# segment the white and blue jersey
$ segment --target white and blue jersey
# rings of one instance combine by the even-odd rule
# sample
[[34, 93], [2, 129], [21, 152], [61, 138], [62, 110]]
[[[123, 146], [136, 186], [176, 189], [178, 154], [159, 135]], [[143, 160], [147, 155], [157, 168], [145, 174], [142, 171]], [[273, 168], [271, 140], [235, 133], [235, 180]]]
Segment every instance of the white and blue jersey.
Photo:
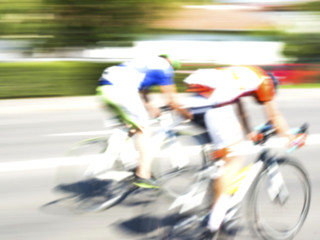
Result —
[[105, 69], [99, 81], [99, 85], [97, 88], [97, 93], [107, 105], [111, 106], [111, 109], [115, 110], [117, 115], [120, 115], [124, 121], [134, 126], [146, 126], [148, 123], [149, 115], [143, 103], [139, 94], [139, 90], [147, 89], [153, 86], [174, 85], [173, 75], [174, 77], [174, 71], [170, 63], [166, 59], [159, 57], [154, 58], [130, 61], [122, 63], [116, 66], [113, 66]]
[[147, 59], [139, 59], [122, 63], [116, 66], [113, 66], [106, 69], [105, 70], [100, 78], [99, 85], [113, 85], [121, 87], [139, 90], [149, 88], [153, 86], [170, 85], [174, 84], [173, 75], [174, 77], [174, 71], [172, 67], [166, 59], [159, 57]]

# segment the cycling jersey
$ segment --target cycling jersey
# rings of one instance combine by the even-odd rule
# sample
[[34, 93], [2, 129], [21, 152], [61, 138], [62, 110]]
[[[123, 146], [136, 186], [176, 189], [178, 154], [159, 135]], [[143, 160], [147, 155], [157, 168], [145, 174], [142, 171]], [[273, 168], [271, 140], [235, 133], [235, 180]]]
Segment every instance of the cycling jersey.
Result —
[[271, 77], [262, 69], [258, 67], [246, 67], [241, 66], [237, 67], [228, 67], [213, 69], [202, 69], [195, 71], [183, 81], [188, 84], [190, 88], [186, 91], [200, 93], [198, 94], [207, 100], [203, 101], [197, 101], [193, 104], [201, 106], [210, 105], [214, 107], [221, 106], [234, 102], [239, 98], [243, 96], [254, 96], [259, 102], [263, 102], [272, 100], [275, 93], [275, 91]]
[[148, 125], [149, 115], [139, 95], [139, 91], [154, 86], [170, 85], [174, 84], [173, 75], [174, 77], [174, 70], [168, 61], [161, 57], [154, 57], [156, 58], [144, 59], [139, 59], [122, 63], [116, 66], [109, 67], [105, 69], [99, 81], [99, 85], [97, 89], [97, 93], [108, 106], [119, 116], [121, 120], [137, 128]]
[[198, 94], [185, 99], [185, 104], [196, 117], [199, 113], [203, 117], [204, 123], [212, 142], [214, 142], [217, 149], [223, 149], [239, 142], [242, 138], [242, 130], [241, 125], [237, 118], [236, 114], [230, 104], [236, 102], [240, 97], [247, 96], [254, 96], [260, 102], [271, 101], [275, 93], [271, 77], [262, 69], [257, 67], [246, 67], [240, 66], [238, 67], [228, 67], [213, 69], [201, 69], [194, 72], [183, 81], [189, 85], [188, 91], [197, 93]]
[[169, 85], [174, 84], [173, 75], [174, 75], [174, 71], [172, 67], [168, 61], [163, 58], [159, 57], [147, 59], [139, 59], [122, 63], [116, 66], [108, 67], [110, 68], [105, 69], [100, 79], [99, 85], [113, 85], [121, 87], [128, 89], [129, 88], [135, 90], [140, 90], [154, 86]]

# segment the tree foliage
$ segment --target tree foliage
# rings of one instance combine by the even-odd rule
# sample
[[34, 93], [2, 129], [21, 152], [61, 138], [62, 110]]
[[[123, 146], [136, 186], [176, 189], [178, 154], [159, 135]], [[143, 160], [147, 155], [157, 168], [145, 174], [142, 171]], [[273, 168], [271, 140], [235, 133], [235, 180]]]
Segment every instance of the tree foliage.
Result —
[[[153, 19], [158, 18], [165, 17], [179, 6], [182, 2], [185, 4], [196, 2], [194, 1], [162, 0], [20, 0], [16, 1], [6, 0], [1, 0], [0, 9], [0, 37], [11, 39], [22, 39], [31, 40], [36, 46], [40, 46], [44, 48], [71, 47], [84, 47], [105, 44], [129, 44], [137, 35], [148, 32], [148, 25]], [[199, 2], [207, 2], [203, 0]]]
[[[315, 31], [315, 27], [320, 30], [320, 25], [318, 21], [318, 23], [311, 25], [307, 31], [299, 33], [289, 34], [285, 35], [284, 39], [285, 45], [283, 50], [283, 54], [290, 59], [295, 62], [309, 63], [320, 62], [320, 32]], [[298, 5], [292, 10], [296, 10], [307, 13], [312, 11], [312, 14], [316, 14], [320, 15], [320, 1], [314, 1], [310, 2], [304, 4]], [[299, 18], [297, 21], [301, 21]]]
[[286, 44], [284, 50], [283, 49], [283, 54], [290, 59], [295, 62], [306, 63], [316, 62], [320, 62], [320, 33], [310, 33], [308, 34], [294, 34], [287, 36]]

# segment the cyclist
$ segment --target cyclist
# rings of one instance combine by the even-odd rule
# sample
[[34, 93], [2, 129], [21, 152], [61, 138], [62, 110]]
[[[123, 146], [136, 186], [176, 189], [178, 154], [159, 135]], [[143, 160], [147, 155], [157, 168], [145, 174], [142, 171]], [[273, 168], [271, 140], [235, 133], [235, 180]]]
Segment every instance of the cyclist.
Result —
[[[216, 150], [214, 155], [216, 159], [220, 159], [224, 166], [224, 171], [212, 175], [213, 183], [214, 198], [211, 210], [206, 225], [209, 230], [204, 234], [213, 235], [220, 227], [228, 208], [228, 202], [230, 198], [227, 188], [229, 182], [241, 166], [243, 162], [241, 156], [236, 154], [237, 147], [241, 147], [240, 143], [243, 139], [243, 129], [249, 139], [253, 140], [258, 136], [253, 132], [251, 132], [246, 114], [241, 98], [247, 96], [253, 96], [264, 108], [268, 118], [272, 122], [279, 134], [288, 137], [290, 141], [292, 137], [288, 132], [288, 126], [285, 119], [278, 109], [274, 99], [278, 83], [275, 77], [271, 74], [259, 67], [245, 66], [231, 66], [213, 69], [201, 69], [197, 70], [187, 77], [184, 81], [188, 86], [188, 92], [193, 92], [197, 94], [191, 96], [190, 101], [186, 100], [186, 103], [193, 114], [195, 119], [201, 114], [203, 115], [203, 120], [211, 141], [215, 144]], [[233, 102], [237, 106], [238, 112], [234, 110]], [[228, 154], [233, 151], [233, 154]]]
[[136, 141], [137, 149], [140, 153], [140, 157], [135, 175], [134, 184], [139, 187], [148, 188], [158, 188], [158, 185], [151, 175], [151, 170], [152, 152], [150, 144], [150, 131], [148, 125], [149, 117], [155, 117], [160, 114], [160, 110], [153, 105], [149, 100], [147, 95], [149, 87], [158, 86], [171, 108], [175, 110], [187, 118], [192, 118], [192, 115], [185, 109], [181, 108], [176, 96], [176, 90], [173, 79], [174, 73], [174, 69], [177, 69], [180, 65], [178, 61], [170, 59], [169, 55], [161, 55], [144, 59], [136, 59], [122, 63], [116, 66], [112, 66], [105, 69], [99, 81], [97, 89], [97, 93], [102, 99], [105, 104], [118, 116], [120, 120], [131, 126], [135, 130], [131, 133], [136, 134]]

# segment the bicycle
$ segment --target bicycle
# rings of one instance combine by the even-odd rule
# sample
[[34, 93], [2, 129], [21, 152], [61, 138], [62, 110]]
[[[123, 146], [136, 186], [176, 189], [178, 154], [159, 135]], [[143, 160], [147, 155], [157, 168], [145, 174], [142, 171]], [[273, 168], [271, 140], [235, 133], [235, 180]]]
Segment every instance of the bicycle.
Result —
[[[111, 132], [106, 136], [86, 139], [73, 145], [67, 153], [71, 160], [57, 169], [57, 179], [58, 185], [55, 189], [68, 195], [63, 200], [70, 206], [79, 211], [90, 211], [97, 212], [110, 208], [125, 199], [128, 195], [137, 190], [137, 187], [131, 184], [135, 170], [137, 166], [137, 160], [139, 156], [134, 144], [134, 136], [130, 127], [118, 121], [114, 122], [112, 118], [113, 123], [106, 126]], [[193, 179], [194, 173], [204, 166], [197, 155], [201, 153], [201, 149], [197, 139], [193, 138], [192, 134], [188, 134], [179, 130], [179, 128], [188, 128], [188, 121], [180, 116], [174, 114], [170, 107], [164, 106], [160, 108], [162, 113], [159, 117], [151, 121], [153, 129], [153, 134], [152, 138], [154, 149], [154, 158], [152, 166], [152, 175], [160, 182], [161, 190], [169, 196], [174, 198], [187, 193]], [[186, 144], [190, 147], [186, 152], [185, 148]]]
[[[220, 231], [229, 231], [233, 230], [235, 225], [239, 223], [240, 219], [246, 219], [248, 226], [255, 237], [266, 240], [286, 240], [291, 239], [298, 233], [307, 217], [311, 199], [311, 187], [310, 180], [307, 173], [302, 164], [291, 156], [278, 156], [272, 153], [271, 150], [264, 145], [270, 137], [277, 133], [270, 123], [258, 127], [260, 139], [254, 144], [262, 146], [262, 150], [257, 159], [240, 170], [229, 190], [232, 195], [229, 209], [218, 233], [213, 239], [217, 239]], [[201, 210], [194, 208], [186, 208], [181, 202], [187, 202], [191, 197], [204, 191], [210, 182], [210, 174], [218, 170], [221, 166], [218, 161], [212, 163], [210, 156], [214, 150], [207, 150], [204, 148], [206, 158], [205, 165], [201, 171], [197, 174], [197, 182], [191, 187], [194, 191], [192, 196], [189, 193], [176, 199], [169, 209], [180, 207], [177, 219], [181, 214], [181, 220], [179, 220], [171, 227], [162, 233], [161, 239], [201, 239], [202, 232], [206, 230], [206, 222], [208, 217], [209, 207], [204, 208], [205, 213]], [[296, 130], [297, 138], [293, 145], [288, 151], [288, 153], [304, 145], [307, 134], [308, 126], [305, 124]], [[205, 203], [205, 198], [201, 198], [194, 206], [198, 206]], [[184, 214], [188, 211], [192, 213], [185, 217]], [[209, 149], [215, 148], [210, 145]], [[245, 217], [241, 218], [243, 212]]]

